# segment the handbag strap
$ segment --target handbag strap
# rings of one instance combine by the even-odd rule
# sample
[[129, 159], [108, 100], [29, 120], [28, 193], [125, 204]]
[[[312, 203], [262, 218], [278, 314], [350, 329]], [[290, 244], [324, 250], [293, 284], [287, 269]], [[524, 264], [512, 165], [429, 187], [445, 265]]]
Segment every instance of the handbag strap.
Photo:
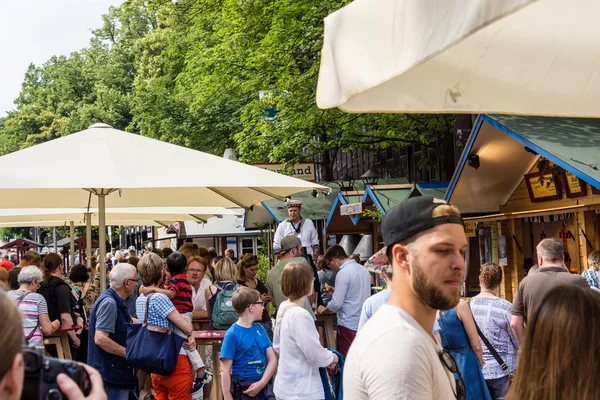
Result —
[[[486, 346], [494, 358], [500, 366], [502, 370], [507, 371], [508, 367], [507, 365], [486, 337], [479, 327], [471, 310], [471, 314], [473, 315], [473, 319], [479, 336]], [[470, 299], [467, 303], [470, 310]]]
[[[30, 332], [26, 337], [26, 343], [30, 343], [29, 342], [35, 333], [35, 332], [38, 328], [38, 325], [36, 325]], [[28, 292], [17, 301], [17, 309], [20, 305], [28, 295], [29, 295], [33, 292]]]
[[147, 297], [145, 310], [145, 314], [143, 323], [144, 327], [147, 323], [148, 319], [148, 311], [149, 307], [150, 299], [153, 295], [155, 293], [150, 293]]

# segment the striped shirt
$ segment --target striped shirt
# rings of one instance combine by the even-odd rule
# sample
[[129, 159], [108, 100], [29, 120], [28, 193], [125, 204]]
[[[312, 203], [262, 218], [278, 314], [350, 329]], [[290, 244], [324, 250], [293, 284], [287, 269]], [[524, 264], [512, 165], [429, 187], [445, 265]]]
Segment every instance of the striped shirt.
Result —
[[175, 293], [175, 297], [171, 300], [176, 309], [181, 313], [188, 313], [193, 311], [192, 294], [192, 288], [185, 274], [179, 274], [171, 277], [168, 281], [166, 287]]
[[15, 304], [22, 300], [19, 306], [19, 308], [23, 315], [24, 336], [27, 337], [34, 330], [36, 330], [29, 341], [29, 346], [42, 347], [43, 349], [43, 336], [39, 324], [39, 316], [43, 314], [48, 314], [47, 304], [45, 298], [39, 294], [24, 290], [14, 290], [8, 292], [9, 297]]

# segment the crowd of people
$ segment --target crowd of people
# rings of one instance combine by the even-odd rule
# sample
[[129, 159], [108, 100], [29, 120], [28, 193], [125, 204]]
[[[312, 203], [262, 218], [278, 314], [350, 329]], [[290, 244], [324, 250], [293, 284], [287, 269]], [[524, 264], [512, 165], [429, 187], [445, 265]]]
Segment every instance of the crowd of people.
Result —
[[[167, 248], [139, 254], [133, 249], [108, 253], [108, 289], [100, 293], [100, 274], [78, 263], [67, 274], [61, 257], [53, 252], [42, 257], [31, 250], [0, 277], [9, 293], [0, 295], [0, 318], [12, 327], [0, 333], [3, 343], [12, 343], [16, 324], [21, 342], [52, 354], [53, 349], [44, 347], [43, 337], [62, 327], [78, 325], [81, 329], [68, 331], [73, 358], [86, 364], [96, 386], [92, 399], [178, 399], [207, 398], [214, 385], [213, 374], [218, 372], [224, 400], [242, 399], [317, 400], [328, 398], [328, 375], [343, 374], [343, 392], [346, 399], [600, 399], [600, 389], [584, 374], [597, 372], [600, 349], [595, 343], [600, 305], [598, 274], [600, 251], [591, 253], [583, 276], [572, 274], [566, 269], [563, 242], [546, 238], [536, 246], [538, 268], [520, 282], [513, 303], [497, 296], [503, 281], [503, 268], [496, 264], [484, 264], [479, 272], [480, 293], [467, 301], [461, 298], [467, 244], [460, 212], [454, 206], [430, 197], [416, 197], [390, 208], [380, 226], [385, 247], [361, 266], [360, 258], [347, 254], [340, 245], [331, 245], [323, 253], [311, 234], [303, 234], [302, 227], [315, 227], [301, 218], [299, 202], [289, 204], [291, 233], [277, 239], [274, 247], [278, 262], [259, 279], [259, 257], [248, 253], [237, 256], [230, 248], [219, 257], [214, 249], [187, 242], [176, 251]], [[128, 325], [141, 322], [182, 337], [183, 345], [174, 359], [174, 371], [168, 377], [134, 368], [126, 361]], [[192, 334], [195, 320], [208, 321], [210, 329], [225, 331], [220, 356], [220, 371], [209, 371], [198, 351]], [[18, 376], [19, 354], [0, 360], [0, 393], [17, 390], [13, 377]], [[315, 322], [318, 316], [329, 316], [333, 321], [337, 351], [323, 347]], [[372, 273], [379, 274], [386, 287], [372, 296]], [[81, 397], [68, 379], [60, 377], [60, 388]], [[5, 320], [19, 309], [24, 317]], [[572, 339], [574, 334], [586, 335], [586, 341]]]

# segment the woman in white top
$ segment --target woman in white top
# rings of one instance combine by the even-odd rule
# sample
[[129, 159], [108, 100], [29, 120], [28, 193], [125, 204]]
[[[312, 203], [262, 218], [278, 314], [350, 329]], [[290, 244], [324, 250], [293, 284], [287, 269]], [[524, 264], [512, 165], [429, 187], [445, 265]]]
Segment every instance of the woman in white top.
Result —
[[318, 333], [312, 316], [304, 307], [306, 298], [313, 294], [313, 286], [314, 276], [312, 268], [308, 264], [301, 262], [292, 262], [284, 267], [281, 277], [281, 291], [288, 299], [279, 306], [274, 332], [274, 350], [280, 354], [278, 371], [274, 383], [274, 392], [277, 400], [320, 400], [325, 398], [323, 385], [319, 373], [319, 368], [335, 365], [338, 361], [338, 357], [330, 351], [321, 346]]

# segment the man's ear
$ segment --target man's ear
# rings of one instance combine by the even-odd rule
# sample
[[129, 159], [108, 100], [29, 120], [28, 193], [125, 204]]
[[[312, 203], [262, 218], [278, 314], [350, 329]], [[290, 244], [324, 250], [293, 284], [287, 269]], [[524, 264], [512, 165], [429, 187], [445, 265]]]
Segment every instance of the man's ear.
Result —
[[389, 260], [394, 264], [398, 266], [402, 269], [409, 270], [409, 249], [405, 246], [401, 244], [394, 244], [392, 248], [392, 256], [393, 260]]

